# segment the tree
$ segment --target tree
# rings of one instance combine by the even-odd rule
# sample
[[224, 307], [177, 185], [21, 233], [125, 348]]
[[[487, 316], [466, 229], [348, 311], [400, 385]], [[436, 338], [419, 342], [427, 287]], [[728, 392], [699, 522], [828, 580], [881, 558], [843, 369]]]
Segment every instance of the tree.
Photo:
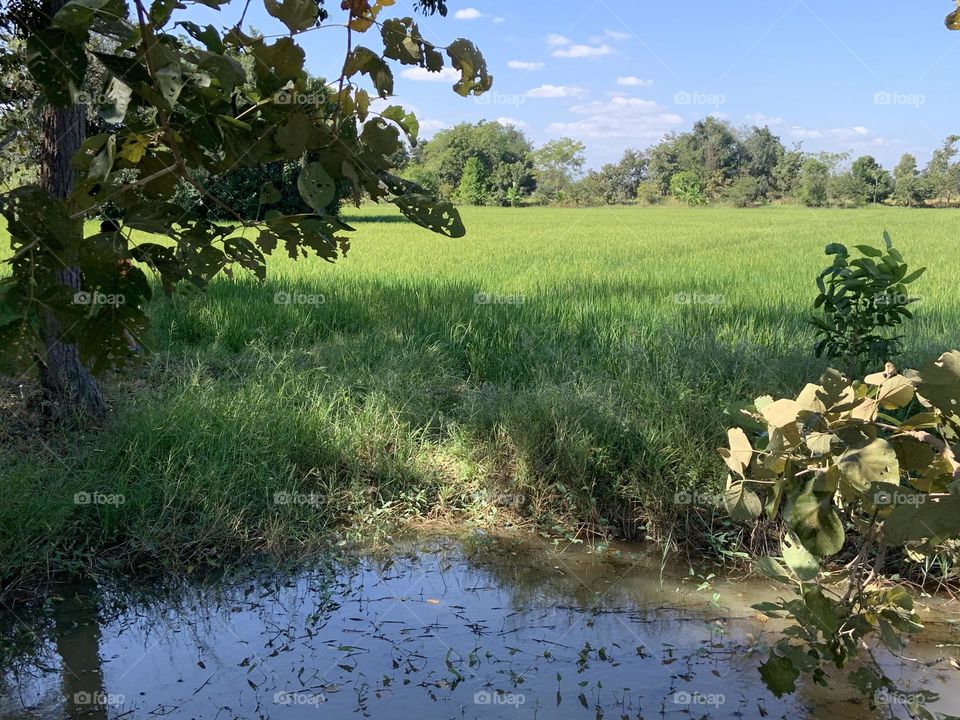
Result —
[[805, 205], [809, 207], [822, 207], [827, 203], [828, 195], [828, 187], [831, 171], [829, 165], [821, 159], [811, 157], [805, 160], [801, 166], [797, 191], [797, 198]]
[[890, 173], [886, 170], [871, 156], [862, 156], [853, 163], [851, 170], [851, 174], [856, 184], [857, 191], [863, 202], [879, 203], [887, 200], [893, 191], [894, 183], [893, 178]]
[[[408, 169], [417, 166], [437, 178], [441, 193], [451, 194], [459, 187], [466, 164], [470, 158], [477, 158], [482, 166], [484, 175], [487, 179], [489, 196], [493, 202], [503, 203], [509, 189], [515, 185], [525, 194], [532, 192], [535, 185], [531, 161], [532, 145], [520, 128], [495, 122], [482, 121], [476, 124], [462, 123], [439, 132], [429, 141], [418, 145], [413, 150]], [[504, 165], [511, 166], [511, 171], [504, 170]], [[518, 177], [517, 170], [522, 170]]]
[[784, 152], [773, 171], [774, 184], [776, 193], [781, 197], [790, 197], [797, 193], [805, 155], [800, 144], [796, 144], [793, 149]]
[[926, 193], [924, 181], [919, 175], [917, 159], [912, 154], [904, 154], [894, 170], [894, 190], [892, 196], [895, 201], [899, 204], [912, 207], [920, 203], [924, 200]]
[[537, 193], [548, 201], [560, 200], [582, 169], [585, 162], [583, 143], [564, 137], [547, 143], [533, 153], [533, 158], [537, 181]]
[[473, 205], [484, 205], [487, 193], [483, 167], [478, 158], [474, 157], [468, 159], [465, 165], [461, 180], [456, 192], [457, 199], [465, 203]]
[[[394, 203], [411, 220], [445, 236], [460, 237], [466, 232], [454, 207], [426, 196], [423, 189], [390, 173], [393, 160], [402, 149], [401, 133], [416, 144], [419, 126], [414, 115], [393, 104], [373, 113], [370, 92], [360, 85], [365, 77], [377, 97], [388, 100], [394, 88], [390, 61], [440, 73], [447, 58], [460, 77], [453, 89], [462, 96], [482, 94], [493, 85], [484, 60], [472, 42], [461, 38], [442, 49], [423, 38], [413, 17], [383, 19], [386, 0], [352, 0], [337, 24], [349, 26], [350, 41], [332, 103], [320, 102], [310, 93], [300, 35], [324, 24], [329, 16], [314, 0], [280, 0], [266, 4], [267, 10], [287, 27], [288, 34], [277, 39], [251, 36], [242, 31], [242, 18], [227, 32], [173, 19], [182, 3], [121, 0], [52, 0], [38, 10], [33, 2], [0, 15], [0, 25], [14, 27], [26, 43], [27, 66], [45, 101], [40, 182], [3, 193], [0, 204], [11, 238], [11, 274], [0, 281], [0, 358], [15, 371], [40, 365], [50, 391], [80, 408], [95, 413], [103, 406], [91, 374], [128, 362], [133, 346], [144, 346], [150, 285], [138, 262], [157, 274], [166, 293], [205, 287], [217, 274], [244, 268], [263, 281], [268, 257], [280, 247], [293, 259], [314, 255], [332, 262], [348, 250], [347, 227], [326, 211], [342, 184], [357, 203], [363, 195]], [[297, 187], [310, 213], [288, 215], [273, 209], [278, 193], [265, 191], [259, 200], [268, 209], [260, 223], [243, 218], [197, 176], [217, 179], [235, 167], [254, 167], [276, 162], [299, 162]], [[105, 130], [83, 140], [83, 115], [75, 102], [88, 75], [91, 55], [106, 68], [106, 78], [96, 97]], [[234, 224], [226, 226], [171, 202], [179, 182], [189, 183], [206, 202], [227, 214]], [[118, 217], [88, 237], [83, 220], [111, 203]], [[378, 52], [355, 42], [375, 27], [383, 46]], [[443, 1], [417, 0], [417, 9], [445, 14]], [[136, 239], [132, 231], [166, 235], [166, 243]], [[255, 241], [235, 233], [236, 225], [251, 227]], [[238, 58], [245, 58], [255, 70], [249, 79]], [[229, 0], [204, 0], [205, 5], [221, 9]], [[108, 50], [95, 50], [95, 40], [109, 41]]]
[[571, 194], [577, 203], [583, 205], [624, 204], [632, 202], [636, 199], [639, 186], [646, 176], [648, 159], [642, 151], [626, 150], [620, 161], [603, 165], [599, 171], [589, 171], [571, 190]]
[[954, 197], [960, 195], [960, 163], [953, 162], [958, 153], [957, 144], [960, 140], [960, 136], [952, 135], [947, 138], [941, 148], [935, 151], [924, 173], [927, 180], [929, 190], [934, 198], [943, 200], [949, 205]]
[[749, 177], [755, 178], [758, 197], [768, 198], [776, 186], [776, 170], [783, 160], [786, 151], [779, 138], [772, 133], [768, 127], [761, 128], [753, 127], [743, 140], [744, 170]]

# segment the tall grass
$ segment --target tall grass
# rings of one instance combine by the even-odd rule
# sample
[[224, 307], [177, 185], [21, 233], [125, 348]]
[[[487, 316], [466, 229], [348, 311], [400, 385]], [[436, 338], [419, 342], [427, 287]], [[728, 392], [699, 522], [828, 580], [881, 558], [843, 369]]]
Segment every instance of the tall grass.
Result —
[[[58, 437], [8, 437], [0, 446], [5, 501], [0, 504], [0, 575], [10, 580], [112, 558], [127, 563], [157, 559], [178, 565], [214, 562], [252, 548], [301, 553], [318, 546], [334, 527], [368, 537], [397, 519], [458, 510], [488, 520], [496, 505], [504, 516], [563, 532], [606, 529], [630, 536], [663, 536], [684, 511], [673, 503], [677, 491], [716, 492], [726, 474], [714, 450], [723, 442], [725, 406], [764, 393], [794, 393], [824, 368], [812, 355], [813, 334], [806, 321], [827, 242], [875, 243], [887, 229], [909, 262], [930, 266], [916, 290], [923, 296], [906, 342], [908, 366], [957, 344], [960, 295], [955, 279], [956, 211], [756, 209], [465, 209], [468, 237], [455, 241], [434, 236], [377, 207], [347, 216], [358, 228], [349, 257], [336, 265], [277, 257], [263, 286], [245, 278], [217, 281], [203, 297], [155, 300], [151, 356], [144, 368], [111, 375], [106, 382], [113, 409], [107, 426]], [[75, 505], [75, 493], [123, 494], [118, 505]], [[311, 304], [278, 304], [285, 295], [310, 296]], [[478, 292], [505, 302], [479, 305]], [[293, 493], [295, 502], [278, 502], [277, 492]]]

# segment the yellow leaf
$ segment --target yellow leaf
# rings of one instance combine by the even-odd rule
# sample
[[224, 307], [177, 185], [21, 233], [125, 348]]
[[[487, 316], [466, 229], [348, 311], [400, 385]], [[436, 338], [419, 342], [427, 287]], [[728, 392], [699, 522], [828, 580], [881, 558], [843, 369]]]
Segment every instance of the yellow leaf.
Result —
[[133, 164], [138, 164], [142, 159], [150, 143], [150, 138], [137, 134], [132, 134], [123, 141], [119, 155]]

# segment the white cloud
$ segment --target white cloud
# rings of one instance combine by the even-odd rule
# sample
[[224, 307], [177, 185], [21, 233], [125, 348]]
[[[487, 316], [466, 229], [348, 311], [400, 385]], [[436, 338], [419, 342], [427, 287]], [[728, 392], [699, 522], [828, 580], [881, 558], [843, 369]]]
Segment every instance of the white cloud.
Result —
[[623, 141], [657, 141], [669, 132], [684, 124], [684, 119], [653, 101], [629, 97], [615, 97], [607, 101], [598, 101], [571, 107], [572, 112], [586, 117], [569, 123], [555, 122], [548, 126], [548, 132], [580, 139], [598, 140], [613, 139]]
[[581, 44], [577, 44], [553, 51], [553, 56], [561, 58], [575, 58], [596, 57], [612, 54], [612, 49], [609, 45], [605, 44], [598, 46], [593, 46]]
[[[795, 137], [802, 139], [826, 139], [838, 141], [862, 141], [870, 138], [870, 131], [865, 127], [861, 126], [857, 126], [845, 128], [819, 129], [809, 129], [798, 126], [793, 126], [790, 130], [790, 134]], [[876, 143], [878, 140], [883, 141], [879, 138], [873, 138], [872, 142]]]
[[541, 69], [544, 67], [544, 63], [540, 62], [536, 62], [515, 60], [510, 60], [507, 64], [509, 68], [513, 69], [533, 71]]
[[461, 20], [475, 20], [485, 16], [485, 15], [475, 8], [469, 7], [471, 8], [464, 8], [456, 11], [454, 15], [454, 19]]
[[756, 113], [746, 116], [747, 121], [753, 125], [761, 127], [766, 126], [775, 126], [783, 124], [784, 122], [783, 118], [769, 116], [762, 113]]
[[617, 84], [622, 86], [639, 87], [648, 87], [653, 85], [653, 81], [640, 78], [633, 76], [622, 76], [617, 78]]
[[616, 40], [623, 40], [627, 39], [631, 37], [630, 33], [623, 32], [606, 29], [604, 32], [605, 35]]
[[529, 97], [540, 98], [556, 98], [577, 97], [587, 92], [582, 88], [573, 86], [560, 86], [545, 84], [527, 91], [526, 95]]
[[505, 22], [506, 22], [506, 18], [501, 16], [497, 16], [493, 18], [493, 22], [496, 24], [501, 24]]
[[510, 126], [522, 129], [530, 127], [530, 124], [525, 121], [510, 117], [498, 117], [494, 121], [505, 126]]
[[568, 45], [572, 42], [570, 39], [564, 36], [556, 34], [549, 34], [546, 39], [547, 44], [554, 46], [559, 46]]
[[404, 69], [401, 73], [401, 77], [411, 80], [417, 81], [440, 82], [455, 82], [461, 78], [461, 73], [453, 68], [445, 68], [438, 72], [430, 72], [426, 68], [416, 67]]

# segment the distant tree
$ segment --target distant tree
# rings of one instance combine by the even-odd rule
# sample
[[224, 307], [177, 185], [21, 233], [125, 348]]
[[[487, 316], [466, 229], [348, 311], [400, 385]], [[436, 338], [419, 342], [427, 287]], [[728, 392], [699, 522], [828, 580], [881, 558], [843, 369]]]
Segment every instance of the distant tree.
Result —
[[575, 201], [582, 205], [622, 204], [631, 203], [636, 199], [638, 186], [645, 178], [648, 160], [643, 151], [627, 150], [619, 162], [604, 164], [599, 171], [591, 171], [577, 183], [571, 191]]
[[935, 151], [924, 173], [930, 190], [935, 199], [942, 199], [949, 205], [954, 197], [960, 196], [960, 163], [954, 161], [958, 154], [957, 144], [960, 140], [960, 136], [951, 135], [945, 141], [942, 147]]
[[765, 196], [761, 189], [761, 179], [750, 175], [742, 175], [732, 182], [728, 187], [723, 198], [736, 207], [743, 208], [747, 207], [765, 198]]
[[828, 196], [828, 186], [831, 175], [831, 168], [824, 160], [809, 156], [803, 163], [801, 167], [796, 193], [796, 197], [800, 202], [809, 207], [821, 207], [827, 204]]
[[671, 182], [673, 175], [681, 170], [678, 149], [678, 136], [672, 134], [667, 136], [659, 143], [648, 151], [648, 161], [647, 172], [648, 178], [657, 188], [661, 196], [669, 195]]
[[805, 155], [798, 143], [793, 149], [784, 152], [773, 171], [775, 190], [779, 197], [789, 197], [794, 196], [798, 188]]
[[768, 127], [759, 128], [754, 126], [743, 139], [744, 167], [745, 174], [756, 180], [757, 197], [767, 198], [774, 192], [777, 183], [776, 172], [786, 153], [785, 149], [780, 139], [771, 132]]
[[581, 142], [565, 137], [547, 143], [533, 153], [533, 158], [537, 181], [537, 194], [548, 201], [559, 200], [570, 187], [581, 171], [585, 163], [584, 151], [586, 146]]
[[924, 180], [920, 175], [916, 158], [910, 154], [904, 154], [893, 172], [895, 185], [892, 197], [898, 204], [912, 207], [923, 202], [927, 193]]
[[886, 170], [871, 156], [862, 156], [855, 161], [851, 169], [851, 173], [858, 193], [863, 202], [879, 203], [889, 198], [893, 191], [894, 181], [892, 175]]
[[[535, 187], [535, 180], [529, 163], [533, 147], [521, 129], [496, 122], [482, 121], [476, 124], [462, 123], [436, 133], [429, 141], [420, 144], [413, 149], [406, 171], [414, 174], [421, 173], [436, 180], [440, 193], [451, 194], [459, 187], [467, 163], [470, 158], [477, 158], [483, 167], [483, 175], [488, 181], [488, 190], [492, 198], [503, 198], [515, 181], [525, 195], [531, 193]], [[511, 173], [502, 172], [502, 165], [516, 166], [519, 162], [528, 169], [518, 181]], [[413, 170], [417, 165], [421, 169]]]
[[456, 192], [456, 199], [464, 203], [475, 205], [484, 205], [487, 197], [487, 190], [484, 167], [478, 158], [473, 157], [468, 159], [465, 164], [460, 183]]

